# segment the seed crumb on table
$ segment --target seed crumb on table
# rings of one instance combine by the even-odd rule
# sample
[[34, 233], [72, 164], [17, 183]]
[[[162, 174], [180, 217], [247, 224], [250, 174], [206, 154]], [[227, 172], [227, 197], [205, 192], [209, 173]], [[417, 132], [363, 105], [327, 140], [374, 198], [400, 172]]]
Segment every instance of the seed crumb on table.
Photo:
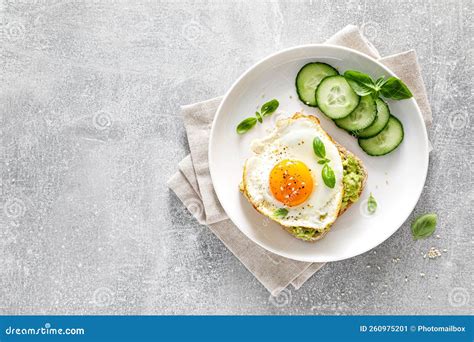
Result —
[[431, 247], [429, 251], [428, 250], [427, 255], [429, 259], [433, 259], [437, 258], [441, 256], [441, 252], [436, 248], [435, 247]]

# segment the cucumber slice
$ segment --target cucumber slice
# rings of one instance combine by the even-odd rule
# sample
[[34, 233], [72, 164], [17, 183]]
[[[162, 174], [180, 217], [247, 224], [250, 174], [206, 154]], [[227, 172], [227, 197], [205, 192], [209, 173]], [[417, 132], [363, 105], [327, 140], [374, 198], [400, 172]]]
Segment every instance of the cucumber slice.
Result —
[[404, 132], [402, 123], [394, 116], [390, 115], [387, 125], [383, 129], [383, 130], [373, 137], [364, 139], [359, 137], [358, 142], [361, 148], [368, 154], [372, 156], [379, 156], [384, 155], [394, 150], [399, 146], [402, 141], [404, 136]]
[[316, 90], [316, 99], [317, 105], [325, 115], [332, 119], [339, 119], [347, 116], [359, 105], [360, 98], [352, 89], [351, 87], [344, 77], [338, 75], [336, 76], [329, 76], [322, 80]]
[[368, 127], [355, 133], [361, 138], [369, 138], [374, 136], [378, 134], [385, 127], [389, 120], [390, 114], [389, 108], [387, 104], [379, 98], [376, 99], [377, 112], [377, 116], [374, 122]]
[[346, 130], [350, 132], [355, 132], [357, 135], [357, 131], [361, 130], [370, 126], [375, 120], [377, 115], [376, 103], [371, 95], [362, 96], [357, 107], [347, 116], [341, 119], [335, 120], [337, 126]]
[[301, 68], [296, 77], [296, 89], [299, 99], [304, 103], [309, 106], [316, 107], [315, 91], [321, 80], [328, 76], [339, 75], [338, 71], [330, 65], [324, 63], [314, 62], [305, 65]]

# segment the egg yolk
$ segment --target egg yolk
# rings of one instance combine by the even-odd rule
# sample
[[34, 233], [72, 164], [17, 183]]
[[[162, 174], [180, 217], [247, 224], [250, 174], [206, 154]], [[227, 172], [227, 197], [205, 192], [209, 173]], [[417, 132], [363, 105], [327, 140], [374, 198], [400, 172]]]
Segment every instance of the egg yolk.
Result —
[[304, 202], [310, 195], [313, 189], [313, 181], [310, 170], [303, 162], [294, 160], [283, 160], [276, 164], [271, 171], [269, 181], [270, 185], [270, 189], [275, 199], [289, 207], [296, 206]]

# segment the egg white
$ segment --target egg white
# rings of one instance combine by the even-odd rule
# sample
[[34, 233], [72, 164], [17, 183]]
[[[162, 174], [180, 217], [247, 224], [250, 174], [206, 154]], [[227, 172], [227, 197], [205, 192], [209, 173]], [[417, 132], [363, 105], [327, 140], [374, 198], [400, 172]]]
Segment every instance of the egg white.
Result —
[[[259, 212], [285, 226], [297, 226], [315, 229], [321, 231], [327, 228], [337, 219], [342, 200], [343, 190], [343, 165], [337, 146], [322, 128], [315, 117], [296, 116], [288, 119], [279, 120], [274, 131], [265, 138], [253, 141], [251, 148], [255, 154], [246, 161], [244, 168], [243, 182], [248, 199]], [[312, 193], [304, 203], [291, 207], [286, 206], [274, 198], [270, 189], [269, 180], [270, 172], [277, 163], [285, 159], [302, 161], [310, 170], [314, 184]], [[330, 160], [329, 164], [334, 171], [336, 180], [335, 186], [331, 189], [324, 184], [321, 173], [323, 165], [318, 164], [319, 158], [314, 153], [312, 144], [315, 137], [319, 137], [326, 147], [326, 157]], [[274, 217], [274, 211], [279, 208], [284, 208], [288, 210], [288, 214], [283, 218]]]

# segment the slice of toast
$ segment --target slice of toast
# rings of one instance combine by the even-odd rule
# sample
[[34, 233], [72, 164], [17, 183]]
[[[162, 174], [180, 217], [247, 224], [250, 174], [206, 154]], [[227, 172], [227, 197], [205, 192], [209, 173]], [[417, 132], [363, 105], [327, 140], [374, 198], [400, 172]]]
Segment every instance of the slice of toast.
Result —
[[[358, 163], [362, 173], [362, 182], [358, 196], [359, 198], [363, 191], [365, 186], [368, 175], [367, 171], [360, 159], [341, 145], [339, 144], [328, 134], [328, 137], [331, 139], [338, 149], [340, 154], [343, 161], [350, 156]], [[323, 238], [330, 230], [330, 225], [321, 231], [317, 231], [311, 238], [307, 239], [303, 239], [297, 236], [293, 232], [293, 227], [285, 226], [281, 225], [283, 229], [284, 229], [296, 238], [300, 239], [307, 242], [314, 242]], [[310, 115], [305, 115], [301, 113], [295, 113], [292, 119], [305, 118], [313, 121], [319, 125], [321, 123], [317, 117]], [[349, 201], [349, 202], [345, 208], [341, 208], [338, 214], [338, 217], [342, 215], [354, 202]], [[240, 183], [240, 188], [241, 192], [248, 198], [248, 194], [246, 192], [246, 188], [244, 183]], [[313, 229], [309, 228], [301, 227], [304, 229]], [[257, 210], [259, 208], [254, 208]]]

